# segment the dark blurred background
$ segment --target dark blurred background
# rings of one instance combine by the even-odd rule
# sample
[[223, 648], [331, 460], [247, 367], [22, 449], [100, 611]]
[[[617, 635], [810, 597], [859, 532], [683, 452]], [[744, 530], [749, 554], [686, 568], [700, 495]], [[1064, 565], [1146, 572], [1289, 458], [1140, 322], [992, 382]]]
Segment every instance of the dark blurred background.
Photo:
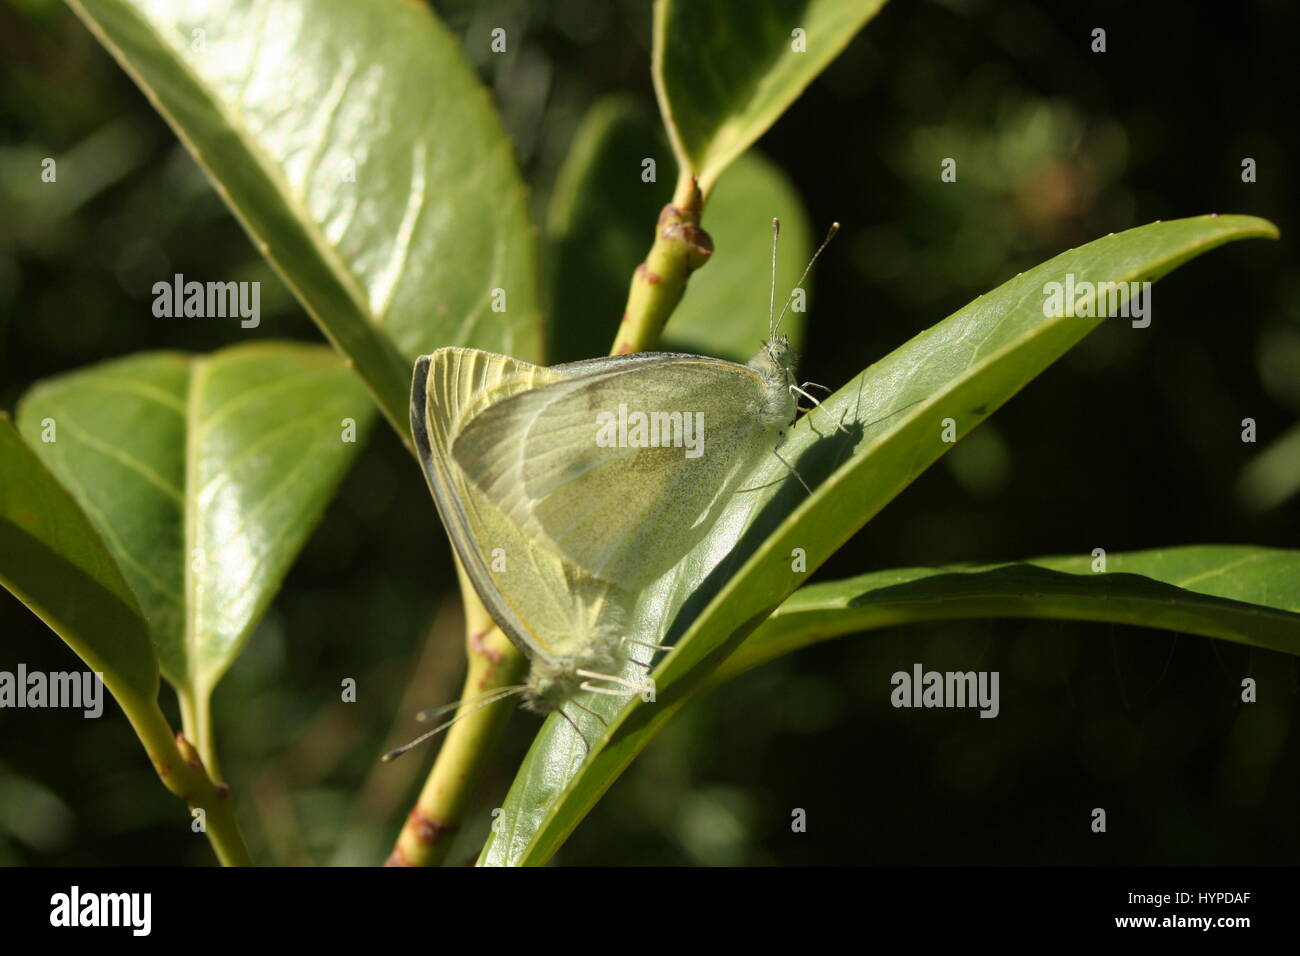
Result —
[[[1298, 498], [1242, 493], [1242, 470], [1300, 417], [1300, 271], [1296, 259], [1296, 3], [1258, 0], [1222, 6], [1123, 2], [1076, 4], [894, 0], [758, 145], [798, 186], [817, 231], [834, 218], [846, 226], [820, 263], [802, 374], [834, 385], [987, 289], [1075, 244], [1150, 221], [1212, 212], [1260, 214], [1280, 226], [1283, 241], [1231, 244], [1160, 282], [1152, 327], [1141, 334], [1107, 322], [895, 501], [817, 575], [822, 580], [879, 568], [1212, 542], [1300, 546]], [[652, 744], [569, 840], [558, 862], [720, 864], [935, 863], [1298, 863], [1297, 661], [1286, 656], [1169, 632], [1097, 624], [979, 621], [905, 627], [829, 642], [758, 669], [699, 702]], [[255, 856], [269, 863], [373, 863], [383, 859], [432, 755], [427, 751], [380, 769], [378, 753], [413, 730], [412, 712], [455, 697], [461, 674], [459, 610], [449, 556], [420, 472], [381, 425], [215, 700], [220, 748]], [[148, 308], [152, 278], [180, 270], [263, 282], [261, 336], [321, 338], [142, 95], [62, 4], [25, 0], [0, 8], [0, 408], [9, 409], [35, 380], [104, 359], [157, 348], [210, 350], [230, 343], [226, 324], [157, 322]], [[0, 711], [0, 862], [11, 864], [209, 864], [210, 850], [157, 780], [121, 713], [111, 704], [98, 722], [64, 711]], [[511, 27], [512, 54], [475, 62], [504, 113], [540, 213], [580, 117], [603, 93], [624, 92], [655, 108], [649, 72], [649, 4], [595, 0], [518, 3], [435, 2], [460, 35], [490, 23]], [[1003, 713], [991, 721], [967, 711], [897, 711], [888, 706], [889, 674], [921, 660], [927, 668], [1000, 670]], [[8, 593], [0, 592], [0, 668], [71, 669], [76, 658]], [[471, 860], [538, 723], [526, 713], [514, 718], [456, 858]], [[40, 191], [31, 172], [45, 155], [78, 168], [84, 191]], [[358, 677], [358, 704], [332, 702], [341, 675]], [[938, 182], [942, 156], [959, 157], [958, 185]], [[1239, 703], [1241, 677], [1259, 680], [1260, 703]], [[1089, 811], [1107, 808], [1109, 833], [1089, 832]], [[1241, 443], [1242, 418], [1258, 421], [1259, 445]], [[1089, 52], [1092, 28], [1107, 29], [1107, 53]], [[808, 833], [791, 833], [792, 809], [808, 811]], [[1242, 183], [1242, 158], [1257, 160], [1258, 182]]]

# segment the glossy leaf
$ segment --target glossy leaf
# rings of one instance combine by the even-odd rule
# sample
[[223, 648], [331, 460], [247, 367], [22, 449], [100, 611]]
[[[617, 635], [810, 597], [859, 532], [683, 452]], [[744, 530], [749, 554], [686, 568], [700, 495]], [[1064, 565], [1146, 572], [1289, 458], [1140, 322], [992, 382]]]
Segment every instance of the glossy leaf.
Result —
[[682, 169], [696, 176], [706, 197], [727, 165], [754, 143], [881, 8], [885, 0], [768, 0], [759, 4], [738, 0], [658, 0], [655, 4], [653, 74], [661, 111]]
[[914, 622], [971, 618], [1030, 618], [1099, 621], [1169, 629], [1300, 655], [1300, 551], [1229, 545], [1206, 545], [1107, 555], [1105, 573], [1094, 572], [1092, 555], [1040, 558], [1005, 564], [896, 569], [802, 587], [775, 611], [714, 674], [715, 684], [781, 655], [828, 638]]
[[426, 4], [385, 0], [185, 0], [73, 0], [71, 5], [170, 123], [254, 240], [336, 347], [351, 361], [400, 435], [408, 437], [408, 387], [414, 357], [444, 345], [470, 345], [536, 360], [540, 349], [533, 239], [512, 148], [489, 101], [453, 38]]
[[120, 701], [135, 698], [150, 702], [157, 696], [160, 672], [149, 631], [136, 600], [117, 563], [84, 512], [16, 431], [8, 416], [0, 415], [0, 581], [60, 636], [92, 671], [100, 672], [107, 687]]
[[[570, 361], [605, 354], [612, 343], [634, 269], [647, 253], [660, 210], [672, 197], [671, 181], [665, 180], [668, 152], [659, 129], [641, 110], [624, 97], [610, 97], [594, 106], [582, 124], [554, 192], [548, 215], [548, 271], [550, 295], [551, 361]], [[671, 318], [662, 347], [747, 362], [766, 335], [769, 297], [771, 218], [782, 220], [777, 311], [805, 267], [811, 248], [806, 211], [792, 184], [776, 166], [752, 149], [741, 156], [719, 183], [703, 218], [716, 250], [706, 265], [691, 276], [687, 294]], [[805, 312], [789, 311], [781, 325], [797, 348], [802, 338]], [[644, 160], [654, 159], [656, 182], [643, 182]]]
[[[20, 435], [6, 415], [0, 414], [0, 581], [48, 624], [103, 681], [131, 724], [165, 787], [195, 808], [206, 810], [206, 833], [222, 865], [249, 865], [251, 861], [238, 829], [228, 792], [219, 787], [214, 764], [193, 760], [194, 750], [171, 729], [158, 701], [160, 668], [150, 627], [112, 549], [105, 544], [96, 523], [41, 459], [56, 445], [69, 443], [66, 432], [60, 440], [57, 421], [50, 417], [39, 423], [40, 456]], [[192, 696], [182, 694], [182, 707], [192, 702]]]
[[[1152, 281], [1207, 250], [1237, 239], [1277, 236], [1276, 229], [1263, 220], [1242, 216], [1207, 216], [1142, 226], [1071, 250], [1006, 282], [884, 357], [827, 399], [821, 411], [802, 417], [781, 446], [781, 454], [814, 490], [809, 496], [775, 456], [760, 466], [724, 512], [710, 535], [677, 567], [643, 595], [629, 630], [642, 640], [676, 644], [672, 652], [653, 670], [658, 699], [650, 704], [637, 699], [620, 708], [613, 699], [585, 702], [611, 724], [593, 740], [590, 756], [560, 719], [552, 716], [525, 759], [480, 861], [492, 864], [545, 863], [597, 799], [654, 734], [812, 571], [951, 446], [944, 433], [959, 439], [1106, 319], [1045, 315], [1046, 285], [1073, 276], [1076, 283]], [[795, 549], [801, 549], [803, 571], [792, 570]], [[642, 674], [630, 665], [624, 676]]]
[[[373, 406], [360, 383], [337, 358], [321, 347], [268, 342], [230, 348], [202, 358], [178, 353], [151, 353], [112, 361], [47, 380], [33, 388], [19, 405], [18, 424], [26, 439], [87, 514], [121, 568], [148, 621], [164, 675], [179, 689], [205, 698], [250, 635], [351, 460], [373, 416]], [[344, 441], [345, 418], [354, 420], [357, 442]], [[40, 442], [41, 431], [51, 424], [55, 441]]]

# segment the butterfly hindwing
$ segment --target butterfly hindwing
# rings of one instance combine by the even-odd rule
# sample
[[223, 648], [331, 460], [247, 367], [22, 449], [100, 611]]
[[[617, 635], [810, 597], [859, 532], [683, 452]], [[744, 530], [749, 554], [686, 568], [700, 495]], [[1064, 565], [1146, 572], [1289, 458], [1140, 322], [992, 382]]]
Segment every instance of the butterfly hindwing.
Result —
[[439, 510], [460, 563], [496, 622], [523, 651], [553, 658], [579, 651], [603, 625], [608, 630], [624, 597], [618, 590], [562, 560], [555, 552], [533, 540], [470, 481], [450, 453], [455, 438], [477, 411], [513, 394], [560, 380], [563, 376], [552, 370], [477, 350], [446, 348], [418, 360], [413, 381], [412, 426], [415, 444]]

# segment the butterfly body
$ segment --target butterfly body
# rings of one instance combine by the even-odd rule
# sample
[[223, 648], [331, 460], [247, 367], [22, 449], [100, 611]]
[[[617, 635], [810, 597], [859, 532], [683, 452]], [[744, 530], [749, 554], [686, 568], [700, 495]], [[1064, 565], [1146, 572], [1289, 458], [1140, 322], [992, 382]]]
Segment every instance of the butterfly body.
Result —
[[763, 403], [757, 414], [767, 430], [780, 436], [794, 420], [797, 412], [797, 401], [792, 387], [795, 383], [794, 372], [795, 355], [786, 336], [782, 335], [764, 343], [762, 349], [747, 363], [762, 379], [765, 388]]

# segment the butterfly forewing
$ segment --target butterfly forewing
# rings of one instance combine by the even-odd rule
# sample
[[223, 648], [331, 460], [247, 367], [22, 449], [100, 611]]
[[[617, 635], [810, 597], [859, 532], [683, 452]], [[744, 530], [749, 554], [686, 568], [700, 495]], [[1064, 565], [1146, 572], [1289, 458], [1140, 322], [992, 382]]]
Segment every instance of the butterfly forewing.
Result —
[[[553, 371], [595, 368], [494, 400], [469, 420], [452, 447], [453, 456], [465, 474], [510, 522], [550, 543], [566, 561], [622, 588], [635, 591], [659, 577], [699, 541], [739, 483], [770, 445], [761, 435], [770, 426], [759, 413], [768, 386], [749, 367], [697, 356], [647, 355], [624, 364], [612, 359], [557, 367]], [[665, 428], [657, 435], [616, 428], [614, 444], [607, 426], [600, 443], [602, 415], [624, 422], [635, 412], [689, 415], [696, 428], [684, 435]]]

